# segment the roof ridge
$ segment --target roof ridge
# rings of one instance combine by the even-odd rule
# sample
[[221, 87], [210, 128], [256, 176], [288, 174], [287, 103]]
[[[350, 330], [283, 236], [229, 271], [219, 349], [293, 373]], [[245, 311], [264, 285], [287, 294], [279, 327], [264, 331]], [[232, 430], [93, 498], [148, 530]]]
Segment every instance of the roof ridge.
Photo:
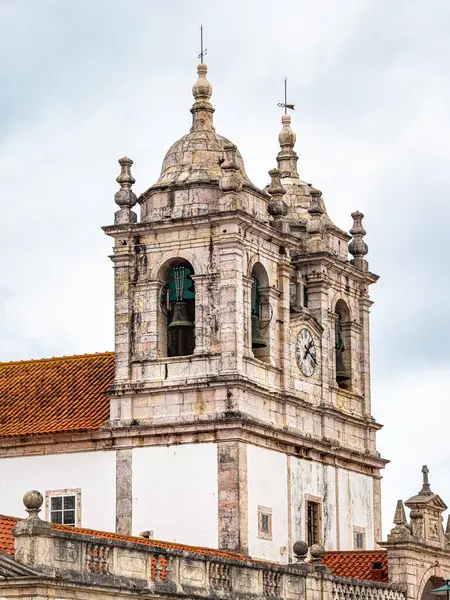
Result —
[[374, 553], [372, 554], [381, 553], [387, 553], [387, 550], [383, 549], [375, 549], [371, 550], [330, 550], [325, 552], [325, 554], [353, 554], [358, 555], [365, 554], [369, 554]]
[[31, 359], [12, 361], [0, 361], [0, 366], [5, 366], [26, 364], [35, 363], [49, 362], [53, 362], [64, 360], [72, 360], [97, 357], [114, 355], [114, 351], [106, 351], [104, 352], [89, 353], [83, 354], [65, 355], [59, 356], [47, 357], [36, 359]]
[[0, 514], [0, 520], [5, 520], [3, 519], [14, 521], [24, 520], [18, 517], [15, 517], [2, 514]]

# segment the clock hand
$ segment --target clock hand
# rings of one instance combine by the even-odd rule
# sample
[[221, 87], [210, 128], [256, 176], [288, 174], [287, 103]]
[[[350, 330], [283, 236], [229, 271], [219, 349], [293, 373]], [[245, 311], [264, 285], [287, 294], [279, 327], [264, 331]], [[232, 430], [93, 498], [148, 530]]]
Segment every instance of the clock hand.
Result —
[[[317, 366], [317, 362], [316, 359], [310, 351], [310, 346], [307, 350], [307, 354], [309, 354], [312, 359]], [[306, 358], [306, 353], [305, 356], [304, 358]]]
[[311, 340], [308, 346], [305, 351], [303, 358], [304, 359], [305, 359], [310, 350], [310, 348], [313, 342], [313, 340]]

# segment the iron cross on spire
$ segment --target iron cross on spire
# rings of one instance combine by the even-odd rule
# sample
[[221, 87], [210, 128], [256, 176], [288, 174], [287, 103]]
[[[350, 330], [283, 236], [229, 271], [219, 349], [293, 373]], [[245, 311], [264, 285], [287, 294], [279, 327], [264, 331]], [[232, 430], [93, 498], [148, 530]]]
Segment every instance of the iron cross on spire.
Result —
[[429, 470], [426, 464], [422, 467], [423, 481], [423, 485], [421, 490], [420, 493], [422, 495], [432, 494], [429, 482]]
[[203, 25], [200, 25], [200, 35], [201, 47], [201, 51], [198, 57], [200, 60], [202, 64], [204, 56], [207, 54], [207, 49], [203, 49]]
[[295, 105], [293, 104], [288, 104], [287, 101], [287, 78], [285, 78], [284, 81], [284, 103], [280, 103], [276, 104], [280, 107], [283, 107], [285, 110], [285, 114], [287, 114], [287, 109], [295, 110]]

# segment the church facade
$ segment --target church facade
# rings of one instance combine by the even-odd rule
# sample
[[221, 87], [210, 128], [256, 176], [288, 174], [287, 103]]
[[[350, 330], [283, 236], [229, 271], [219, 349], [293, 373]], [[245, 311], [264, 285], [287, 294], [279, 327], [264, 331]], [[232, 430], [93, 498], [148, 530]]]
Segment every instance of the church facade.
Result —
[[283, 114], [276, 166], [269, 171], [270, 182], [264, 190], [251, 183], [236, 145], [215, 132], [207, 67], [201, 62], [193, 89], [192, 128], [166, 152], [159, 180], [138, 197], [133, 192], [132, 160], [121, 158], [114, 224], [103, 228], [112, 241], [115, 288], [115, 353], [1, 364], [2, 415], [0, 421], [0, 477], [11, 483], [0, 491], [0, 509], [6, 514], [19, 515], [23, 490], [32, 487], [45, 492], [46, 519], [57, 523], [81, 526], [218, 548], [282, 563], [293, 561], [292, 544], [298, 539], [333, 550], [372, 550], [381, 539], [380, 478], [385, 462], [376, 450], [376, 433], [380, 428], [372, 416], [370, 395], [369, 286], [378, 279], [368, 268], [361, 213], [353, 212], [350, 234], [339, 228], [329, 218], [321, 192], [300, 178], [290, 115]]

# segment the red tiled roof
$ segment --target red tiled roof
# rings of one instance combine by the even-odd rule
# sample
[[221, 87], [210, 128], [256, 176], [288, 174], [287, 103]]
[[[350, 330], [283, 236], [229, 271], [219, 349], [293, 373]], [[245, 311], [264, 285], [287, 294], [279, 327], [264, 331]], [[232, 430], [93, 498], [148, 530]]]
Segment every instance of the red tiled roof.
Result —
[[12, 534], [12, 530], [16, 523], [18, 519], [1, 515], [0, 516], [0, 550], [9, 554], [15, 554], [14, 543], [14, 539]]
[[62, 432], [96, 430], [105, 423], [109, 415], [109, 400], [104, 394], [114, 380], [114, 352], [103, 353], [16, 362], [0, 363], [0, 437], [5, 436], [27, 435]]
[[[243, 560], [267, 564], [266, 561], [253, 560], [246, 556], [232, 551], [213, 549], [196, 546], [192, 546], [179, 543], [161, 541], [140, 537], [100, 531], [90, 529], [57, 524], [51, 524], [52, 529], [101, 539], [114, 540], [133, 543], [158, 549], [173, 549], [193, 553], [238, 560]], [[14, 538], [12, 531], [16, 523], [20, 519], [12, 517], [0, 515], [0, 551], [4, 551], [10, 554], [14, 554]]]
[[376, 550], [374, 551], [336, 551], [326, 552], [322, 563], [331, 569], [334, 575], [358, 579], [378, 581], [388, 583], [388, 565], [387, 552], [382, 550]]

